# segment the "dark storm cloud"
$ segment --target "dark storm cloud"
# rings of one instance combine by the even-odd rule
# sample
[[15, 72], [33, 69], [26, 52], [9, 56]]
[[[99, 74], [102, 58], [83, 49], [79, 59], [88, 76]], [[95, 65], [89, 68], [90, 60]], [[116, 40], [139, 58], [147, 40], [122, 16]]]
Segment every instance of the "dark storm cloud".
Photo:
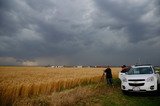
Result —
[[[0, 3], [0, 14], [1, 12], [0, 16], [1, 22], [0, 20], [0, 25], [1, 31], [0, 32], [0, 36], [11, 36], [16, 33], [17, 29], [18, 31], [18, 26], [16, 22], [17, 21], [13, 19], [15, 18], [10, 18], [12, 17], [11, 10], [12, 12], [12, 7], [11, 9], [12, 5], [14, 8], [14, 2], [11, 1], [10, 3], [9, 0], [1, 0]], [[16, 26], [13, 26], [14, 25]]]
[[157, 54], [160, 54], [160, 42], [159, 44], [160, 37], [159, 32], [160, 34], [160, 4], [159, 0], [140, 0], [142, 1], [134, 0], [87, 0], [83, 1], [79, 0], [0, 0], [0, 64], [27, 65], [45, 65], [49, 64], [62, 65], [103, 65], [107, 64], [114, 65], [119, 65], [124, 63], [131, 64], [136, 62], [138, 58], [142, 58], [145, 61], [149, 61], [154, 64], [158, 64], [160, 59]]
[[[160, 21], [158, 17], [160, 15], [155, 13], [159, 11], [159, 5], [155, 4], [159, 1], [152, 0], [154, 1], [149, 1], [144, 0], [140, 1], [134, 0], [118, 0], [120, 1], [112, 0], [101, 0], [99, 1], [95, 1], [97, 6], [99, 7], [100, 11], [103, 11], [105, 15], [106, 14], [111, 16], [111, 18], [115, 18], [118, 22], [117, 24], [121, 25], [121, 27], [125, 28], [125, 30], [131, 42], [138, 42], [142, 40], [144, 40], [157, 36], [157, 33], [154, 32], [159, 32], [160, 28], [159, 25]], [[143, 17], [145, 18], [145, 15], [147, 19], [148, 18], [150, 18], [149, 20], [143, 19]], [[155, 22], [153, 21], [154, 19], [155, 21]], [[114, 24], [113, 27], [115, 26]], [[155, 29], [157, 30], [152, 30]], [[117, 30], [119, 30], [118, 28]], [[148, 14], [148, 17], [147, 16]]]

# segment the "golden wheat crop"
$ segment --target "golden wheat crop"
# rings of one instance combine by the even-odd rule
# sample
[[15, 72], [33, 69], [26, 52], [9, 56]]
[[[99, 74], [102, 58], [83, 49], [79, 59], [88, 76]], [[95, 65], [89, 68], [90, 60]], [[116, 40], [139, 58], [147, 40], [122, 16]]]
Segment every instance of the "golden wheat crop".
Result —
[[[88, 84], [92, 83], [96, 83], [100, 81], [101, 76], [103, 72], [104, 68], [60, 68], [42, 67], [0, 67], [0, 102], [2, 105], [11, 104], [16, 98], [21, 97], [29, 97], [35, 95], [46, 94], [50, 94], [51, 92], [55, 92], [60, 91], [64, 89], [69, 89], [74, 87]], [[118, 68], [112, 68], [113, 77], [117, 77], [120, 69]]]

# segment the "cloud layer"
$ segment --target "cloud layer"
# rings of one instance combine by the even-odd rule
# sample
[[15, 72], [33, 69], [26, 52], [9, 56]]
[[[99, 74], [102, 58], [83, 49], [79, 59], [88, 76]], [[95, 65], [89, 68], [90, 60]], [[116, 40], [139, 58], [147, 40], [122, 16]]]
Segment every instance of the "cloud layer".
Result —
[[97, 0], [11, 0], [1, 0], [0, 3], [0, 50], [0, 65], [46, 65], [50, 64], [55, 65], [107, 65], [135, 64], [140, 58], [143, 63], [150, 63], [155, 65], [159, 65], [160, 44], [160, 4], [159, 0]]

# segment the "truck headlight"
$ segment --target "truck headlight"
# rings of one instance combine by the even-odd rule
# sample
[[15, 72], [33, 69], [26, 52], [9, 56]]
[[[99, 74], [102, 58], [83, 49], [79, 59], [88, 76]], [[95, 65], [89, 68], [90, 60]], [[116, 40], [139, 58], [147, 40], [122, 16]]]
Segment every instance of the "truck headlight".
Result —
[[147, 82], [151, 82], [154, 81], [154, 77], [153, 76], [146, 79]]
[[127, 82], [127, 80], [124, 76], [122, 79], [122, 82]]

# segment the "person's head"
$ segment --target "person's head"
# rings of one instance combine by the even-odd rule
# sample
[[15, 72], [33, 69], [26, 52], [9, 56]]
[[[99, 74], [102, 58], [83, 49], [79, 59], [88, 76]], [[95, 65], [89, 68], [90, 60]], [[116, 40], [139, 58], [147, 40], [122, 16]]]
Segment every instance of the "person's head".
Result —
[[125, 68], [126, 66], [127, 65], [123, 65], [122, 67], [121, 65], [121, 68]]

